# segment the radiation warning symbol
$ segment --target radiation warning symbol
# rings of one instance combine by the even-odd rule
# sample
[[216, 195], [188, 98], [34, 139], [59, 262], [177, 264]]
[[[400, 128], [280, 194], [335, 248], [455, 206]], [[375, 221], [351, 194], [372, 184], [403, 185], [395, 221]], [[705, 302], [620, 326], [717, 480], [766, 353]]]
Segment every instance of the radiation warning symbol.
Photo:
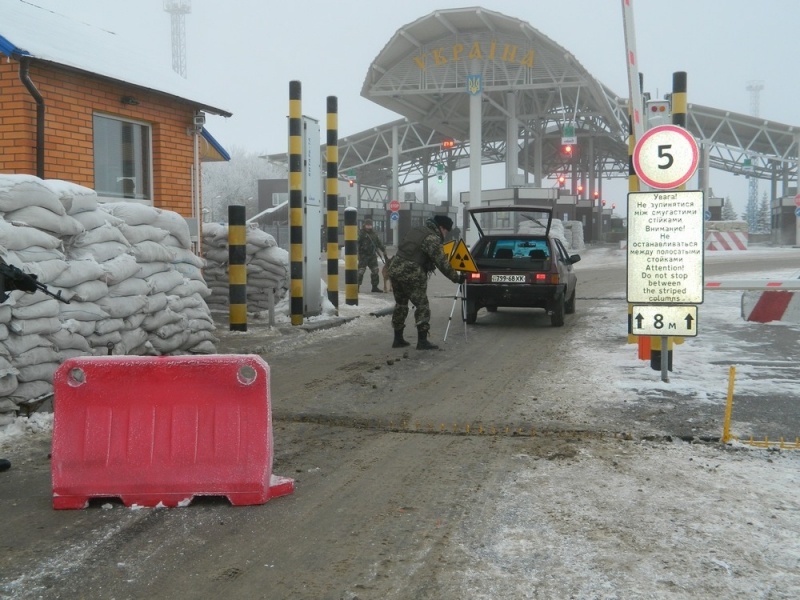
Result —
[[463, 240], [459, 240], [455, 246], [455, 248], [450, 256], [450, 264], [455, 270], [462, 271], [477, 273], [478, 269], [466, 245]]

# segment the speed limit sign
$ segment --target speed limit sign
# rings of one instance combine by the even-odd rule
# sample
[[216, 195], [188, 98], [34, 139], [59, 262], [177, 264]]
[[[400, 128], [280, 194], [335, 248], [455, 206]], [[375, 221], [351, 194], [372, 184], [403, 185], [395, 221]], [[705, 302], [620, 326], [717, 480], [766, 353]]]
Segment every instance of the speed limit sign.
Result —
[[653, 188], [660, 189], [673, 189], [682, 185], [691, 178], [697, 168], [699, 160], [698, 146], [693, 136], [683, 128], [673, 125], [661, 125], [646, 131], [634, 148], [633, 161], [635, 172], [641, 181]]

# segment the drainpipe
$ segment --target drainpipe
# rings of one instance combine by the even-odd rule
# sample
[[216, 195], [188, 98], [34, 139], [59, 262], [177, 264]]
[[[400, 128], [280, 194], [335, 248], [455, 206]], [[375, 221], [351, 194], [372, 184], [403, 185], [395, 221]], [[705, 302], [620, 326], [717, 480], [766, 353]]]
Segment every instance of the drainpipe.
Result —
[[36, 135], [36, 173], [39, 178], [44, 179], [45, 175], [45, 159], [44, 155], [45, 141], [45, 108], [44, 99], [30, 78], [29, 71], [30, 59], [26, 57], [20, 57], [20, 65], [19, 78], [36, 102], [37, 106]]

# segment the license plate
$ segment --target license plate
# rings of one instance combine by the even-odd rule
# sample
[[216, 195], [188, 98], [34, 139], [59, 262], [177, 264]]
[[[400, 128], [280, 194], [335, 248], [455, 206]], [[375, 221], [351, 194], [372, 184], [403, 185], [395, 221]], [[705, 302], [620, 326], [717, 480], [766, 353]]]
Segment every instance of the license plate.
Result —
[[491, 275], [491, 282], [502, 283], [524, 283], [526, 279], [524, 275], [507, 275], [500, 274], [496, 275]]

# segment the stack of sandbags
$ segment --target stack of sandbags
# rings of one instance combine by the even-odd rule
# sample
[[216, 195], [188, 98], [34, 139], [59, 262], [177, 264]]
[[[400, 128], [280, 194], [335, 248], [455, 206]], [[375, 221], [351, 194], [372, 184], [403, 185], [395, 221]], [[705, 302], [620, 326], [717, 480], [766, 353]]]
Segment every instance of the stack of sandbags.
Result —
[[569, 243], [566, 247], [569, 249], [579, 251], [585, 248], [584, 229], [582, 221], [567, 221], [565, 224], [565, 235]]
[[[246, 295], [248, 312], [259, 312], [269, 309], [270, 295], [274, 295], [276, 307], [289, 290], [289, 256], [287, 251], [279, 247], [274, 238], [254, 225], [249, 225], [246, 230], [246, 259], [247, 284]], [[207, 266], [205, 274], [211, 294], [207, 301], [211, 311], [227, 312], [229, 308], [228, 237], [228, 225], [219, 223], [203, 223], [203, 251]]]
[[[64, 358], [88, 354], [149, 354], [214, 352], [213, 322], [203, 298], [210, 293], [202, 277], [203, 261], [189, 252], [188, 225], [178, 214], [131, 203], [115, 203], [112, 210], [101, 210], [95, 191], [68, 182], [40, 179], [30, 176], [0, 175], [0, 255], [7, 262], [34, 276], [54, 293], [59, 293], [71, 303], [63, 304], [40, 291], [30, 294], [15, 290], [0, 307], [0, 421], [9, 420], [19, 405], [32, 404], [52, 394], [52, 374]], [[4, 218], [13, 215], [14, 224]], [[114, 215], [119, 212], [129, 220]]]
[[214, 325], [204, 300], [210, 293], [202, 276], [203, 261], [191, 253], [191, 242], [187, 221], [176, 213], [134, 203], [111, 203], [101, 206], [104, 210], [125, 222], [120, 229], [131, 244], [131, 250], [138, 266], [137, 278], [141, 278], [147, 285], [149, 290], [144, 305], [138, 312], [144, 316], [138, 324], [147, 335], [146, 344], [151, 354], [196, 353], [214, 353], [217, 339], [213, 334]]
[[[60, 363], [61, 356], [49, 337], [61, 330], [58, 301], [42, 293], [30, 294], [15, 290], [10, 292], [0, 308], [0, 338], [0, 356], [5, 360], [0, 360], [0, 404], [8, 410], [14, 410], [12, 404], [27, 404], [49, 395], [52, 391], [53, 374]], [[36, 275], [42, 283], [52, 282], [66, 267], [61, 241], [49, 234], [32, 227], [13, 225], [0, 219], [0, 255], [7, 264], [23, 267], [25, 271]]]

